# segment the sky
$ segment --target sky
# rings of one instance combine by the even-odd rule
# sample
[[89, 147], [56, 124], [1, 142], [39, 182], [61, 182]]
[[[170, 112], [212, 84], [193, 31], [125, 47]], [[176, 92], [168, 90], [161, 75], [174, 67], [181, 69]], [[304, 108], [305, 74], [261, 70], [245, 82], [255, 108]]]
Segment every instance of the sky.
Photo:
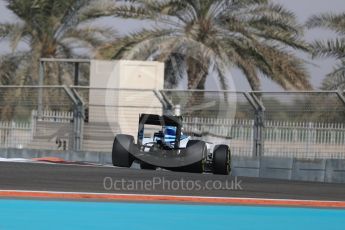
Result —
[[[281, 4], [295, 13], [300, 23], [303, 23], [312, 15], [324, 12], [345, 12], [345, 0], [271, 0], [274, 2]], [[297, 55], [304, 59], [308, 62], [307, 68], [311, 76], [311, 83], [316, 88], [320, 87], [322, 81], [328, 72], [330, 73], [336, 63], [336, 61], [332, 59], [318, 59], [312, 60], [307, 56], [301, 53]], [[113, 26], [121, 34], [126, 34], [132, 31], [139, 30], [143, 25], [134, 20], [119, 20], [112, 18], [104, 18], [94, 23], [101, 25]], [[315, 39], [325, 39], [334, 37], [334, 34], [330, 31], [317, 29], [315, 30], [306, 31], [305, 37], [307, 41], [312, 41]], [[249, 84], [245, 81], [241, 72], [236, 70], [231, 71], [235, 86], [231, 89], [240, 90], [249, 90]], [[5, 0], [0, 0], [0, 22], [10, 22], [18, 20], [6, 7]], [[262, 90], [270, 90], [277, 91], [282, 90], [279, 86], [262, 76]], [[0, 42], [0, 54], [11, 52], [7, 42]], [[209, 89], [213, 89], [213, 83], [208, 80], [207, 87]], [[229, 83], [233, 85], [233, 82]], [[25, 46], [20, 47], [24, 48]]]

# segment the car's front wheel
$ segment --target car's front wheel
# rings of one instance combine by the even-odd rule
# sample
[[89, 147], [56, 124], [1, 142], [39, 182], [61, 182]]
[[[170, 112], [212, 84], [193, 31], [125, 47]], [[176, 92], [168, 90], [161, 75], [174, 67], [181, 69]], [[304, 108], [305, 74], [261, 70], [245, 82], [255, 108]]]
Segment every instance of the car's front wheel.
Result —
[[189, 140], [186, 147], [186, 155], [199, 155], [198, 158], [202, 160], [200, 160], [198, 161], [189, 166], [188, 167], [188, 172], [197, 173], [203, 173], [205, 170], [206, 161], [207, 153], [207, 147], [205, 142], [204, 141], [196, 140]]
[[225, 145], [217, 145], [219, 146], [215, 146], [213, 154], [213, 170], [215, 174], [228, 175], [230, 174], [231, 170], [231, 152], [229, 146]]

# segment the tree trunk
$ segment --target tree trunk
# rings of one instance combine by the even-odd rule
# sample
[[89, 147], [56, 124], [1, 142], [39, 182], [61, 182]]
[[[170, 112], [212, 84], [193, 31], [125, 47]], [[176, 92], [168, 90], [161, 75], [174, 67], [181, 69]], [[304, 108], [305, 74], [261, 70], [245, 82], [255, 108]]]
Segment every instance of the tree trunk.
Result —
[[[194, 59], [191, 58], [187, 60], [188, 64], [187, 75], [188, 73], [188, 90], [192, 90], [188, 95], [186, 106], [188, 115], [198, 114], [198, 110], [193, 109], [193, 107], [200, 105], [204, 103], [204, 98], [205, 96], [203, 90], [205, 90], [205, 85], [208, 73], [207, 68], [201, 63]], [[201, 90], [203, 91], [198, 91]]]

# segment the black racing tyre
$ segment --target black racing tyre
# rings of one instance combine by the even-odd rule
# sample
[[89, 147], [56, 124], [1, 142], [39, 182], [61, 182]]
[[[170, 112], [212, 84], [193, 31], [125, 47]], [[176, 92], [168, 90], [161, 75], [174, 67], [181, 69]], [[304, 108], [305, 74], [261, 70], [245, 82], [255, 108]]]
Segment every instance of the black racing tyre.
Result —
[[207, 153], [207, 147], [205, 142], [204, 141], [196, 140], [189, 140], [186, 147], [186, 155], [191, 154], [195, 155], [196, 154], [200, 154], [200, 157], [203, 159], [189, 166], [187, 166], [187, 170], [186, 171], [193, 173], [203, 173], [205, 170], [206, 161]]
[[134, 160], [130, 152], [132, 149], [134, 145], [134, 137], [129, 135], [123, 135], [121, 134], [116, 136], [114, 142], [113, 141], [112, 156], [112, 162], [114, 166], [123, 167], [130, 167], [132, 164]]
[[143, 162], [140, 162], [140, 168], [146, 170], [156, 170], [157, 167], [153, 165]]
[[219, 146], [215, 146], [213, 154], [213, 170], [214, 174], [229, 175], [231, 171], [231, 151], [229, 147], [230, 146], [224, 145], [217, 145]]

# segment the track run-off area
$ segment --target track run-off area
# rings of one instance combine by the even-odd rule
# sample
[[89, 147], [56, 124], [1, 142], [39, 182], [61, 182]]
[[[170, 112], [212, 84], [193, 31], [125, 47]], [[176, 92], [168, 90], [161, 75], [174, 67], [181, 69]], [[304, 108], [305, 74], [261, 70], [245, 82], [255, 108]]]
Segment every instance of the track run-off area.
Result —
[[160, 170], [155, 171], [145, 170], [116, 168], [107, 166], [39, 163], [0, 162], [0, 229], [140, 229], [231, 229], [344, 229], [345, 223], [345, 184], [314, 183], [256, 178], [239, 178], [209, 174], [195, 174], [175, 172]]

